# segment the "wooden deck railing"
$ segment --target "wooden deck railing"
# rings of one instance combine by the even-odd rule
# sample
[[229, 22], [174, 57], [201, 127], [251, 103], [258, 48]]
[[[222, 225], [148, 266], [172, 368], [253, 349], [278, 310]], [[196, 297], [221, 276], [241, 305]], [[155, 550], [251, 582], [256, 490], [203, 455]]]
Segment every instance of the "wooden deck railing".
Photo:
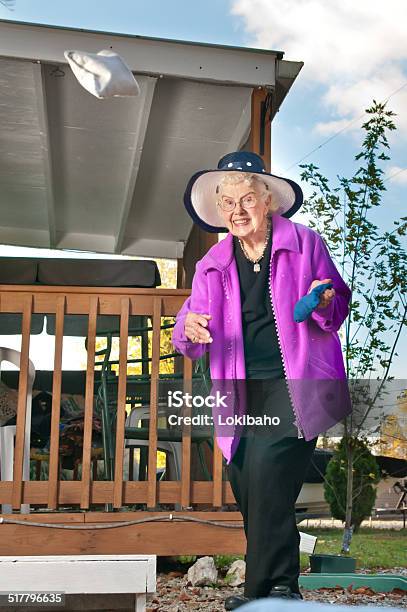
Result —
[[[184, 429], [182, 436], [182, 468], [180, 481], [156, 481], [158, 385], [161, 318], [176, 315], [189, 293], [185, 290], [103, 288], [0, 285], [0, 313], [22, 313], [22, 334], [17, 423], [14, 459], [14, 480], [0, 482], [0, 504], [12, 504], [13, 510], [19, 510], [22, 504], [40, 505], [55, 511], [61, 506], [71, 506], [86, 510], [95, 505], [111, 504], [115, 510], [131, 504], [145, 504], [148, 509], [159, 510], [159, 504], [180, 504], [181, 508], [190, 508], [194, 504], [206, 504], [215, 509], [226, 503], [235, 503], [229, 484], [223, 480], [222, 454], [215, 442], [214, 447], [212, 471], [212, 481], [191, 481], [191, 438], [188, 429]], [[34, 313], [54, 314], [56, 322], [54, 363], [52, 393], [52, 408], [48, 481], [23, 481], [24, 442], [31, 320]], [[129, 318], [133, 315], [149, 316], [153, 319], [149, 434], [148, 477], [146, 481], [125, 481], [123, 475], [126, 404], [127, 355]], [[88, 315], [87, 346], [87, 358], [82, 465], [82, 472], [80, 481], [59, 480], [59, 445], [64, 317], [66, 315]], [[98, 481], [93, 479], [91, 470], [92, 426], [94, 407], [94, 380], [97, 315], [116, 315], [120, 316], [119, 364], [114, 481]], [[183, 362], [185, 385], [192, 377], [192, 362], [186, 358]]]

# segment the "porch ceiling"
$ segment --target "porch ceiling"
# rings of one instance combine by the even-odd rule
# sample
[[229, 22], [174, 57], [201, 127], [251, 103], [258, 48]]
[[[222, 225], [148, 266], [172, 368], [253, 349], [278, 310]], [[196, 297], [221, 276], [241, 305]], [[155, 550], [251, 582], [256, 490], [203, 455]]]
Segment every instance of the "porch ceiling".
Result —
[[[174, 42], [12, 23], [0, 21], [0, 243], [30, 246], [75, 249], [156, 257], [180, 257], [192, 224], [183, 207], [182, 196], [188, 177], [198, 169], [213, 166], [225, 152], [244, 147], [250, 133], [250, 101], [253, 87], [266, 85], [272, 89], [279, 106], [302, 66], [301, 62], [284, 62], [281, 53]], [[94, 51], [109, 47], [119, 52], [134, 72], [141, 88], [141, 95], [136, 98], [96, 99], [79, 86], [63, 57], [63, 50], [72, 48]], [[275, 103], [273, 114], [279, 109]]]

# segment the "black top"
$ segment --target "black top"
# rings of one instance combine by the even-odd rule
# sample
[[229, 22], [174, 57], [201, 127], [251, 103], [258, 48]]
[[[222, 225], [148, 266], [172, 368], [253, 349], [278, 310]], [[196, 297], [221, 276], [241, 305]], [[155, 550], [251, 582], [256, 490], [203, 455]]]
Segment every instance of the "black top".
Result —
[[246, 372], [246, 378], [284, 378], [284, 370], [277, 335], [269, 291], [269, 274], [272, 239], [271, 235], [263, 257], [259, 262], [261, 267], [260, 272], [254, 272], [253, 268], [254, 264], [247, 259], [242, 250], [237, 237], [233, 237], [234, 247], [234, 253], [237, 265], [240, 283], [240, 290], [242, 313], [242, 319]]

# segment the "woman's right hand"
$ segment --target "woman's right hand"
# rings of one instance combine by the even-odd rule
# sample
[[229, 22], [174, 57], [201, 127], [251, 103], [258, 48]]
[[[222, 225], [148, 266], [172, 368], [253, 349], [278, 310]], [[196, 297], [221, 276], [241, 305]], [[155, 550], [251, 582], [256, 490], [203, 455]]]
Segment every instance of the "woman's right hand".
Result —
[[211, 343], [213, 340], [208, 329], [206, 329], [208, 325], [208, 321], [211, 319], [211, 315], [194, 313], [189, 312], [185, 319], [185, 334], [188, 339], [195, 343]]

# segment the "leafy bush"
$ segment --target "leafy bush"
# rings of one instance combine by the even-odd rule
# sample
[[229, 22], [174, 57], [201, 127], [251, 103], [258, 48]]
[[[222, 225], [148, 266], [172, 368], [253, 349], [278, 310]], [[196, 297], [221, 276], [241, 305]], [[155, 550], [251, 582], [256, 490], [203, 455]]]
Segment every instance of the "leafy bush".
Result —
[[353, 499], [352, 518], [351, 522], [354, 527], [354, 531], [357, 531], [362, 521], [370, 516], [376, 497], [376, 485], [380, 479], [380, 470], [376, 460], [363, 440], [352, 438], [342, 438], [336, 450], [327, 467], [325, 476], [324, 489], [325, 500], [329, 503], [332, 515], [336, 519], [345, 521], [348, 459], [347, 444], [353, 454]]

